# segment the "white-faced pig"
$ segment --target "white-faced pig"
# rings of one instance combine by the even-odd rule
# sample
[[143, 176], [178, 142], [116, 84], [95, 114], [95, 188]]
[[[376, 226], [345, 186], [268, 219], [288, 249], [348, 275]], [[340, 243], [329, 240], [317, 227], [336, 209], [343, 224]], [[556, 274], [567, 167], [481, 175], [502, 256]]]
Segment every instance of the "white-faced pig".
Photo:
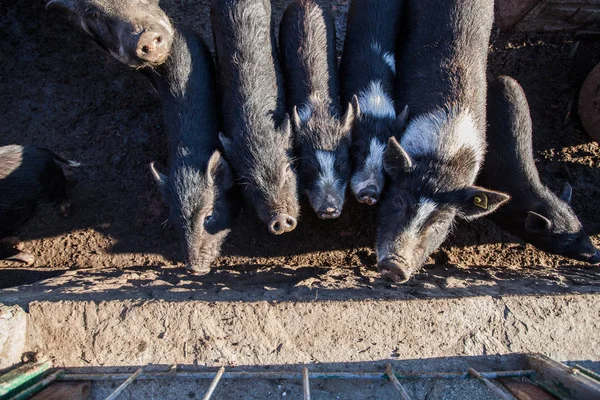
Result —
[[[80, 165], [76, 162], [67, 160], [42, 147], [33, 146], [9, 145], [0, 147], [0, 238], [6, 238], [27, 220], [41, 201], [50, 201], [59, 204], [61, 212], [65, 216], [69, 213], [70, 204], [67, 194], [65, 177], [63, 171], [63, 165], [75, 167]], [[18, 250], [11, 245], [15, 243], [2, 242], [0, 246], [0, 259], [9, 259], [21, 261], [31, 264], [34, 260], [32, 255]]]
[[206, 45], [198, 35], [191, 31], [176, 30], [168, 59], [161, 65], [143, 70], [152, 80], [161, 101], [164, 119], [169, 141], [169, 175], [161, 174], [152, 163], [151, 170], [161, 190], [164, 200], [170, 207], [170, 219], [180, 232], [188, 270], [195, 273], [209, 272], [211, 263], [219, 256], [222, 243], [231, 229], [240, 206], [236, 200], [233, 175], [228, 163], [219, 150], [219, 141], [218, 137], [220, 125], [214, 61]]
[[383, 153], [391, 136], [401, 134], [405, 125], [408, 112], [406, 107], [397, 117], [393, 100], [394, 79], [396, 70], [395, 51], [401, 23], [403, 4], [401, 0], [352, 0], [348, 14], [347, 29], [340, 69], [342, 92], [341, 99], [343, 105], [353, 101], [355, 120], [352, 136], [352, 148], [353, 170], [351, 180], [351, 189], [357, 200], [362, 203], [373, 205], [378, 202], [385, 183], [385, 177], [383, 169]]
[[396, 282], [404, 282], [423, 265], [429, 255], [443, 243], [449, 233], [456, 217], [471, 220], [490, 213], [509, 199], [509, 195], [473, 186], [483, 161], [485, 150], [486, 61], [493, 18], [493, 2], [486, 0], [409, 0], [406, 9], [406, 34], [402, 39], [402, 54], [398, 54], [396, 96], [400, 104], [409, 104], [411, 111], [410, 121], [399, 142], [392, 137], [384, 154], [384, 167], [389, 179], [380, 203], [377, 244], [378, 270]]
[[345, 194], [351, 171], [349, 152], [354, 114], [351, 104], [343, 117], [341, 113], [335, 39], [335, 29], [332, 16], [329, 9], [314, 0], [295, 0], [286, 9], [280, 26], [279, 47], [285, 84], [288, 111], [292, 117], [294, 132], [294, 142], [295, 152], [298, 158], [299, 189], [306, 193], [310, 203], [319, 218], [332, 219], [340, 216], [345, 200]]
[[569, 184], [565, 183], [559, 196], [551, 192], [541, 181], [533, 158], [532, 137], [532, 123], [528, 104], [524, 91], [517, 81], [510, 77], [502, 76], [490, 84], [488, 94], [488, 127], [487, 134], [488, 150], [479, 180], [483, 184], [490, 188], [510, 194], [511, 200], [503, 207], [488, 217], [504, 229], [520, 237], [527, 242], [544, 251], [557, 254], [592, 263], [600, 263], [600, 251], [594, 247], [570, 205], [572, 190]]
[[292, 168], [291, 152], [292, 148], [291, 125], [289, 117], [285, 113], [285, 103], [282, 78], [280, 73], [271, 19], [270, 1], [266, 0], [213, 0], [211, 10], [211, 17], [217, 56], [217, 67], [224, 126], [224, 133], [220, 136], [225, 152], [240, 183], [243, 195], [256, 212], [260, 220], [267, 225], [270, 232], [277, 235], [292, 231], [296, 228], [299, 209], [295, 172]]
[[160, 64], [165, 61], [169, 53], [174, 34], [174, 30], [167, 16], [159, 6], [159, 0], [50, 0], [47, 4], [47, 9], [55, 9], [66, 13], [86, 33], [117, 60], [129, 66], [138, 68]]

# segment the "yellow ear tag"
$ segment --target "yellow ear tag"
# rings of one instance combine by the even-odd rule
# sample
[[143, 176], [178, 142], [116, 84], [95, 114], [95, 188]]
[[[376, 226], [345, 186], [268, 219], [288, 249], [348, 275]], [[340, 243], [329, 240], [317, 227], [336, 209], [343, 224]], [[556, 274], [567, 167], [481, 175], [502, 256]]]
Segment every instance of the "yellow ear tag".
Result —
[[480, 194], [482, 195], [475, 196], [474, 199], [474, 205], [483, 209], [486, 210], [488, 209], [488, 199], [486, 195], [484, 194]]

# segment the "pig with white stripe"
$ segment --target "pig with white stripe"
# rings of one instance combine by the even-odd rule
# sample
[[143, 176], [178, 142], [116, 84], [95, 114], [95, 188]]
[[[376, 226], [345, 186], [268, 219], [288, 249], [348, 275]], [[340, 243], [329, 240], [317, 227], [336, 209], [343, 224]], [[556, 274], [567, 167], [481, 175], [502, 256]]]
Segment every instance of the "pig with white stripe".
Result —
[[402, 40], [402, 53], [398, 53], [396, 95], [399, 104], [410, 104], [411, 119], [399, 142], [392, 137], [385, 151], [383, 164], [388, 179], [379, 207], [379, 215], [377, 245], [378, 269], [384, 275], [399, 283], [407, 281], [424, 263], [429, 255], [442, 244], [450, 232], [456, 217], [472, 220], [492, 212], [510, 198], [506, 194], [473, 186], [483, 161], [485, 152], [486, 102], [486, 68], [489, 40], [493, 19], [493, 2], [486, 0], [408, 0], [406, 10], [406, 30]]
[[351, 130], [354, 118], [352, 104], [342, 117], [339, 96], [339, 82], [335, 49], [335, 31], [330, 10], [321, 6], [314, 0], [296, 0], [289, 5], [284, 14], [280, 27], [280, 51], [285, 82], [288, 110], [293, 119], [295, 151], [299, 158], [298, 165], [299, 185], [301, 190], [305, 192], [313, 209], [321, 219], [334, 219], [340, 216], [345, 199], [345, 194], [351, 171], [349, 152], [351, 141]]
[[372, 206], [378, 202], [385, 182], [382, 160], [389, 137], [401, 133], [405, 125], [407, 116], [407, 108], [397, 116], [393, 100], [394, 77], [396, 72], [395, 55], [396, 42], [399, 32], [402, 9], [402, 0], [353, 0], [349, 10], [346, 35], [340, 69], [342, 87], [341, 104], [352, 102], [355, 119], [352, 136], [353, 143], [351, 153], [353, 161], [353, 170], [350, 182], [352, 191], [358, 201]]

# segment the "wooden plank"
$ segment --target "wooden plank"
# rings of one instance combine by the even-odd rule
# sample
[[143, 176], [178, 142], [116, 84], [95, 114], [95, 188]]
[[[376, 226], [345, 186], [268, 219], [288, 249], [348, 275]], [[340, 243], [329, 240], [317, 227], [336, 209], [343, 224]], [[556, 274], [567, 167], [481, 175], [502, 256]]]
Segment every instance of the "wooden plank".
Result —
[[526, 355], [527, 361], [530, 367], [537, 372], [531, 377], [534, 382], [559, 398], [565, 400], [596, 400], [600, 399], [600, 383], [586, 375], [582, 374], [576, 370], [540, 354]]
[[519, 400], [557, 400], [557, 398], [532, 383], [528, 380], [526, 381], [513, 378], [500, 378], [502, 379], [497, 379], [511, 394]]
[[32, 397], [31, 400], [86, 400], [89, 398], [91, 391], [91, 381], [79, 382], [73, 381], [75, 382], [63, 382], [55, 383]]

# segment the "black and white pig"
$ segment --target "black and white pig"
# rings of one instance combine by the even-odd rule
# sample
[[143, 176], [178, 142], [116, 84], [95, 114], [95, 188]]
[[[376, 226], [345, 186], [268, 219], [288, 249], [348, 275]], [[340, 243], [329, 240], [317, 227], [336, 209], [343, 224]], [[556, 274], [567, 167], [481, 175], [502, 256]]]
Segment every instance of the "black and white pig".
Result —
[[59, 204], [61, 212], [64, 216], [68, 215], [70, 207], [70, 202], [67, 194], [65, 177], [63, 171], [63, 166], [78, 167], [79, 163], [67, 160], [44, 148], [36, 146], [7, 145], [0, 148], [0, 238], [4, 238], [5, 240], [0, 239], [0, 259], [9, 259], [24, 262], [30, 264], [35, 261], [31, 254], [20, 251], [14, 247], [14, 240], [10, 239], [6, 240], [11, 234], [28, 219], [41, 201], [50, 201]]
[[277, 235], [292, 231], [296, 228], [299, 211], [295, 173], [292, 168], [291, 157], [292, 143], [290, 118], [286, 113], [282, 79], [277, 58], [276, 44], [272, 27], [270, 1], [266, 0], [212, 0], [211, 17], [217, 56], [218, 77], [225, 133], [220, 136], [225, 152], [240, 183], [245, 199], [255, 210], [260, 220], [267, 225], [270, 232]]
[[139, 68], [158, 65], [165, 61], [169, 53], [174, 34], [174, 30], [167, 16], [159, 6], [159, 0], [49, 0], [46, 6], [49, 9], [54, 9], [65, 12], [79, 26], [103, 48], [119, 61], [134, 68]]
[[571, 186], [566, 182], [559, 196], [551, 192], [541, 181], [533, 158], [532, 137], [532, 123], [527, 100], [524, 91], [517, 81], [510, 77], [502, 76], [490, 84], [488, 94], [488, 128], [487, 132], [488, 152], [478, 181], [489, 188], [510, 194], [511, 200], [503, 207], [489, 217], [504, 229], [518, 236], [541, 250], [592, 263], [600, 263], [600, 251], [594, 247], [570, 205], [572, 193]]
[[509, 195], [473, 186], [483, 161], [485, 150], [486, 108], [486, 63], [494, 9], [493, 2], [486, 0], [408, 0], [406, 10], [406, 31], [402, 41], [402, 52], [398, 53], [396, 94], [399, 104], [409, 104], [411, 111], [410, 121], [399, 142], [392, 137], [384, 153], [384, 168], [389, 178], [379, 208], [378, 234], [376, 246], [379, 272], [397, 282], [404, 282], [423, 265], [429, 255], [442, 244], [449, 233], [456, 217], [471, 220], [490, 213], [509, 199]]
[[152, 68], [148, 67], [144, 71], [151, 79], [161, 101], [169, 142], [169, 175], [162, 174], [151, 163], [151, 171], [162, 192], [163, 198], [170, 208], [170, 219], [180, 232], [188, 270], [195, 273], [208, 273], [212, 263], [220, 254], [221, 245], [234, 223], [240, 206], [236, 200], [233, 175], [230, 166], [218, 149], [220, 125], [214, 63], [211, 53], [200, 37], [192, 31], [176, 29], [169, 56], [162, 65]]
[[352, 104], [341, 117], [335, 38], [335, 28], [330, 10], [314, 0], [295, 0], [286, 9], [280, 26], [279, 47], [285, 84], [288, 112], [292, 117], [294, 132], [294, 141], [295, 153], [299, 159], [297, 163], [300, 190], [305, 192], [313, 209], [321, 219], [331, 219], [340, 217], [345, 199], [345, 194], [351, 171], [349, 152], [354, 115]]
[[351, 189], [357, 200], [362, 203], [373, 205], [378, 202], [385, 183], [385, 177], [383, 169], [383, 153], [391, 136], [401, 134], [405, 126], [408, 113], [407, 107], [397, 117], [393, 100], [394, 80], [396, 69], [395, 53], [402, 15], [402, 0], [352, 0], [348, 15], [346, 35], [340, 68], [342, 92], [341, 99], [344, 105], [351, 101], [355, 112], [355, 119], [352, 137], [352, 148], [353, 170], [351, 180]]

